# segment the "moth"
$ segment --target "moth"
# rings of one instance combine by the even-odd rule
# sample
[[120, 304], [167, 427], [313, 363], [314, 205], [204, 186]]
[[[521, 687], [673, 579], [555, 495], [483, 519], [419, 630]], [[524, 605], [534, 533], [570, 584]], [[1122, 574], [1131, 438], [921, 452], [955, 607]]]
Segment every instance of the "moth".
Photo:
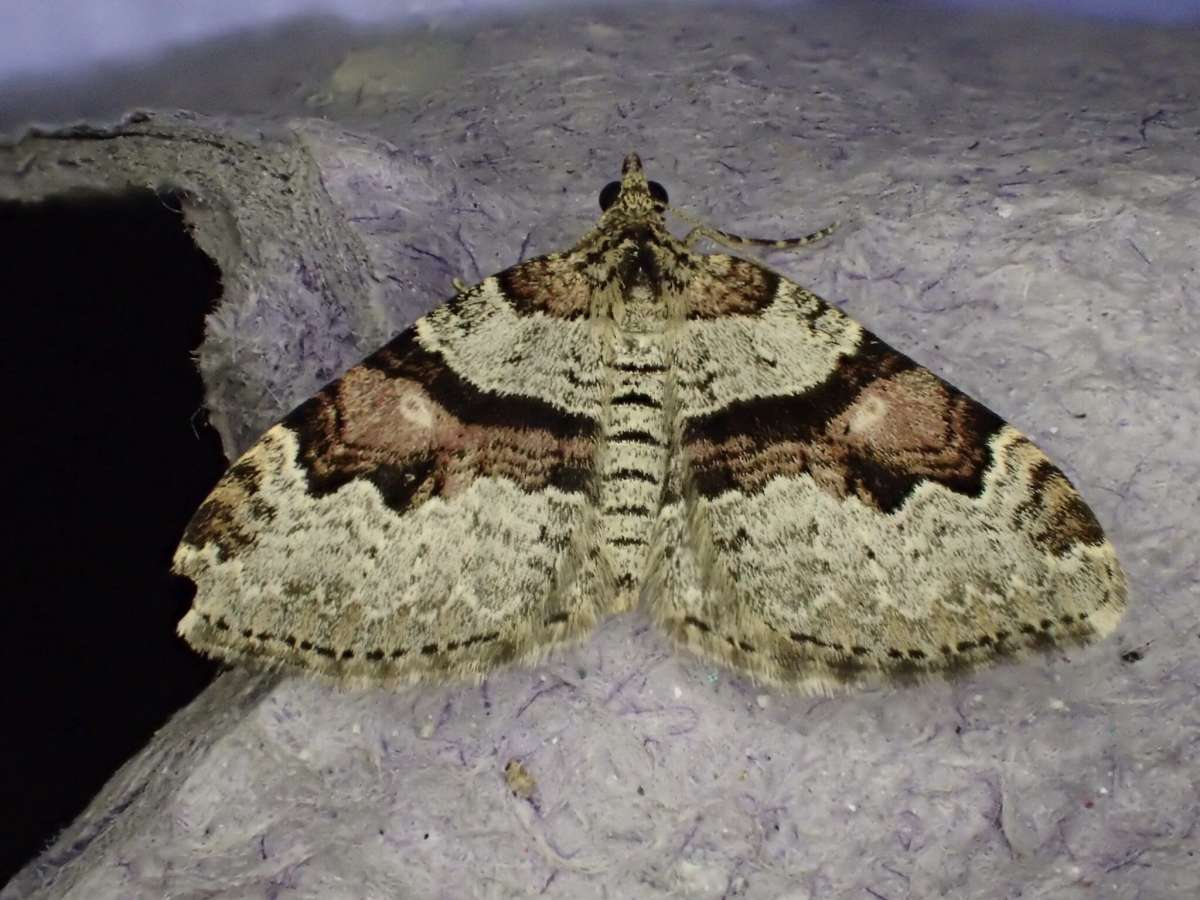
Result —
[[[665, 225], [668, 197], [630, 153], [618, 181], [604, 187], [598, 224], [569, 249], [517, 264], [459, 292], [286, 416], [235, 462], [192, 518], [174, 558], [174, 570], [195, 582], [196, 596], [178, 631], [195, 649], [229, 662], [255, 661], [359, 686], [482, 676], [507, 663], [533, 663], [557, 646], [581, 639], [604, 617], [640, 606], [678, 644], [763, 682], [817, 693], [871, 681], [959, 670], [1035, 648], [1105, 636], [1126, 607], [1126, 583], [1112, 546], [1075, 488], [1032, 442], [985, 407], [892, 348], [807, 289], [752, 261], [692, 250], [703, 236], [728, 245], [756, 242], [702, 226], [677, 240]], [[762, 244], [795, 248], [825, 236], [827, 228], [803, 238]]]

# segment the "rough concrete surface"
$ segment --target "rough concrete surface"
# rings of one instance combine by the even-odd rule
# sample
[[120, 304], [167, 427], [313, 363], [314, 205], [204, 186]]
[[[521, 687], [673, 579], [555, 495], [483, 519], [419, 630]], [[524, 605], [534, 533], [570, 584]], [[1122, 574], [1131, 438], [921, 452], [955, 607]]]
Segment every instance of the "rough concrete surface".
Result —
[[[536, 670], [502, 671], [480, 685], [355, 692], [244, 671], [229, 671], [120, 772], [76, 824], [0, 893], [12, 898], [746, 898], [752, 900], [975, 898], [1161, 900], [1200, 896], [1200, 644], [1197, 512], [1200, 507], [1200, 53], [1200, 32], [852, 4], [580, 10], [387, 34], [309, 23], [41, 92], [30, 84], [6, 94], [0, 124], [89, 115], [96, 129], [36, 132], [0, 152], [0, 197], [35, 197], [73, 186], [178, 186], [198, 242], [223, 266], [225, 293], [200, 355], [213, 417], [234, 454], [274, 419], [453, 290], [522, 258], [568, 246], [597, 216], [596, 195], [632, 149], [680, 207], [731, 231], [778, 238], [844, 220], [840, 234], [805, 255], [769, 254], [764, 258], [1020, 426], [1065, 467], [1110, 533], [1131, 578], [1131, 610], [1115, 638], [1093, 647], [943, 682], [828, 698], [782, 696], [673, 650], [637, 613], [607, 621], [590, 641]], [[118, 108], [157, 108], [108, 127]], [[516, 788], [504, 776], [510, 759], [524, 766]]]

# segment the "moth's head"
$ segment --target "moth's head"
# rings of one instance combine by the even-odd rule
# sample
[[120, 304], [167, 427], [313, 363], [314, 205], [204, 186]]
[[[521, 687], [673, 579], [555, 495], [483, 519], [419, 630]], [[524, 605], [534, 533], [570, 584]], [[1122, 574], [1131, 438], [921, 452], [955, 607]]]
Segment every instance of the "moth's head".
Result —
[[630, 223], [650, 221], [661, 222], [663, 214], [668, 204], [668, 195], [660, 183], [646, 180], [641, 161], [636, 153], [630, 153], [624, 158], [621, 181], [611, 182], [604, 187], [599, 196], [599, 203], [606, 220], [617, 220], [621, 223]]

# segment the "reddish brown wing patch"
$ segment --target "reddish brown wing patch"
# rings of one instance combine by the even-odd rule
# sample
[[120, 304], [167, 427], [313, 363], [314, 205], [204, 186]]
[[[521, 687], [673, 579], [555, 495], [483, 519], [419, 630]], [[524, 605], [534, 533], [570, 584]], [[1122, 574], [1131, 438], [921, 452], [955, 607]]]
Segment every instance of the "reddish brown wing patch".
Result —
[[330, 493], [353, 479], [365, 479], [375, 484], [390, 507], [399, 511], [415, 506], [434, 496], [448, 498], [462, 493], [479, 477], [505, 477], [531, 492], [550, 486], [566, 491], [581, 492], [590, 488], [595, 423], [587, 418], [566, 413], [532, 397], [502, 396], [478, 389], [449, 368], [438, 354], [425, 350], [411, 328], [387, 346], [317, 394], [281, 422], [300, 439], [299, 461], [308, 474], [310, 492], [317, 496]]
[[729, 315], [757, 315], [773, 301], [779, 282], [778, 276], [763, 267], [748, 261], [724, 255], [713, 255], [696, 258], [698, 265], [691, 277], [688, 293], [689, 305], [686, 316], [691, 319], [711, 319]]
[[503, 292], [516, 312], [527, 315], [539, 312], [551, 316], [567, 319], [581, 318], [588, 314], [591, 300], [591, 287], [584, 276], [563, 256], [551, 255], [533, 259], [513, 267], [496, 276]]
[[834, 372], [818, 386], [795, 395], [742, 401], [688, 424], [684, 444], [695, 487], [709, 497], [731, 490], [756, 493], [775, 475], [809, 474], [822, 488], [837, 497], [854, 496], [884, 513], [897, 509], [920, 481], [934, 481], [964, 494], [977, 495], [992, 458], [987, 443], [1004, 423], [995, 414], [874, 338], [866, 338], [857, 354], [842, 358]]

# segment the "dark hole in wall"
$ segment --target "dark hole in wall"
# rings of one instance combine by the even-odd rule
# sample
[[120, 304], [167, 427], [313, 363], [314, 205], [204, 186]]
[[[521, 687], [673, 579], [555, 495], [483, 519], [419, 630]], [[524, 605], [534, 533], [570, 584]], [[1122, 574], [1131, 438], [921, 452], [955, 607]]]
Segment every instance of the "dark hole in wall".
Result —
[[203, 337], [203, 320], [221, 293], [219, 269], [193, 242], [182, 221], [178, 195], [145, 191], [111, 194], [66, 195], [35, 204], [0, 203], [0, 270], [4, 342], [0, 371], [7, 394], [3, 439], [5, 576], [0, 606], [3, 723], [0, 744], [0, 885], [4, 883], [80, 812], [116, 769], [139, 750], [172, 713], [190, 701], [211, 680], [216, 668], [190, 651], [173, 631], [191, 599], [187, 583], [168, 575], [170, 557], [186, 522], [226, 465], [218, 438], [201, 411], [202, 385], [191, 354]]

